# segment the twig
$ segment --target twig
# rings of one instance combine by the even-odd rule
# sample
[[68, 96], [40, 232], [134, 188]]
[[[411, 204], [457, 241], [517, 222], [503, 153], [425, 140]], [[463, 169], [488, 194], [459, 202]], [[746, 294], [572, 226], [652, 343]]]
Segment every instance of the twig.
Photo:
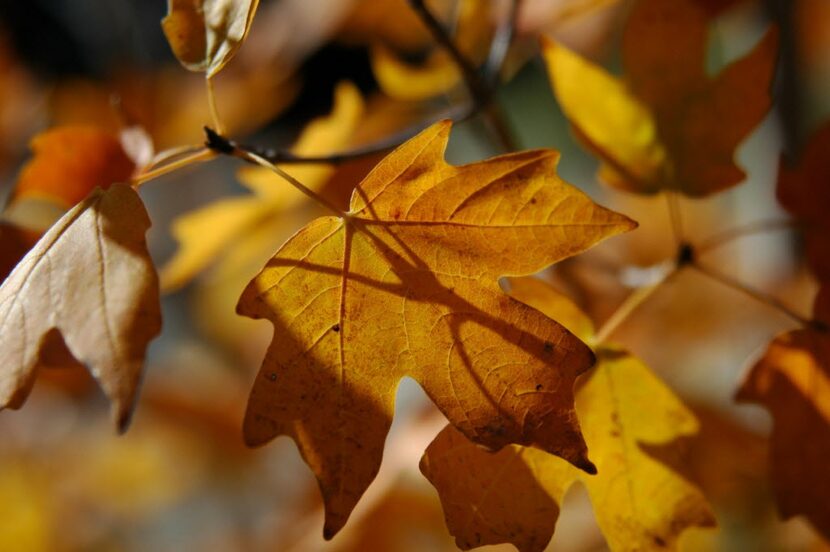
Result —
[[496, 32], [491, 45], [487, 60], [484, 67], [484, 79], [488, 86], [492, 89], [496, 86], [502, 68], [511, 44], [515, 35], [517, 21], [521, 6], [521, 0], [512, 0], [510, 13], [508, 17], [501, 22]]
[[701, 254], [708, 252], [726, 245], [736, 239], [760, 233], [783, 229], [791, 229], [798, 226], [798, 222], [793, 220], [762, 220], [735, 227], [709, 237], [701, 241], [696, 247], [696, 251]]
[[338, 164], [388, 151], [397, 147], [429, 126], [440, 120], [450, 119], [457, 123], [468, 119], [476, 113], [476, 105], [467, 103], [455, 106], [441, 112], [438, 117], [426, 123], [422, 122], [408, 127], [397, 133], [367, 145], [326, 155], [314, 156], [306, 156], [296, 155], [287, 150], [281, 149], [264, 148], [259, 146], [242, 144], [232, 140], [213, 130], [210, 131], [225, 143], [230, 144], [233, 148], [253, 154], [274, 164]]
[[641, 287], [629, 294], [626, 298], [598, 330], [592, 340], [592, 345], [598, 345], [606, 341], [620, 325], [632, 315], [639, 307], [680, 270], [680, 266], [674, 266], [662, 275], [659, 280], [652, 284]]
[[477, 108], [483, 112], [486, 118], [488, 125], [504, 151], [513, 151], [517, 149], [508, 124], [500, 109], [493, 101], [493, 88], [484, 80], [475, 67], [457, 47], [448, 32], [426, 5], [424, 0], [409, 0], [409, 4], [424, 23], [440, 46], [444, 48], [461, 71], [464, 83]]
[[317, 203], [330, 211], [338, 217], [349, 218], [349, 214], [342, 211], [318, 194], [304, 185], [298, 180], [275, 164], [253, 152], [240, 148], [236, 144], [222, 136], [209, 127], [204, 127], [207, 137], [206, 146], [211, 152], [236, 157], [251, 163], [259, 165], [270, 170], [284, 179], [298, 190]]
[[745, 284], [731, 277], [703, 265], [695, 261], [688, 265], [702, 274], [719, 283], [725, 286], [740, 292], [756, 300], [757, 301], [773, 308], [792, 319], [804, 327], [814, 328], [818, 327], [817, 323], [802, 316], [787, 306], [780, 300], [772, 296]]
[[202, 149], [192, 154], [154, 169], [136, 175], [131, 181], [132, 186], [136, 189], [140, 188], [146, 182], [178, 170], [190, 165], [210, 160], [216, 157], [216, 153], [210, 149], [206, 148]]
[[463, 80], [475, 102], [480, 105], [486, 105], [491, 100], [491, 91], [479, 74], [476, 68], [456, 46], [449, 34], [441, 23], [426, 5], [424, 0], [409, 0], [409, 4], [428, 29], [438, 44], [445, 49], [462, 72]]

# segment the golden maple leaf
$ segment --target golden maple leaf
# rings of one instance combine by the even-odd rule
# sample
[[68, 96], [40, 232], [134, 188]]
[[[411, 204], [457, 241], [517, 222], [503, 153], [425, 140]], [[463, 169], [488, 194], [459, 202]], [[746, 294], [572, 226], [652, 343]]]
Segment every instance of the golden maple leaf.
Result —
[[[482, 450], [449, 425], [431, 443], [421, 461], [421, 470], [439, 492], [450, 531], [462, 549], [511, 541], [522, 552], [543, 551], [552, 536], [565, 492], [578, 480], [586, 486], [599, 525], [611, 549], [629, 551], [675, 549], [678, 537], [686, 528], [714, 526], [714, 518], [700, 491], [672, 468], [680, 457], [679, 439], [697, 433], [697, 423], [691, 412], [635, 356], [614, 347], [602, 346], [597, 350], [598, 366], [580, 379], [576, 396], [576, 410], [598, 474], [588, 476], [558, 458], [533, 447], [509, 446], [494, 454]], [[578, 331], [591, 333], [591, 323], [572, 303], [539, 280], [511, 279], [512, 295]]]
[[528, 274], [585, 249], [604, 238], [635, 227], [628, 218], [600, 207], [554, 174], [559, 154], [549, 150], [521, 152], [459, 167], [449, 165], [442, 159], [451, 126], [443, 121], [422, 132], [386, 157], [353, 192], [350, 213], [316, 219], [287, 241], [243, 292], [237, 309], [240, 314], [273, 322], [274, 337], [251, 393], [244, 426], [245, 441], [256, 446], [284, 433], [293, 437], [319, 481], [326, 506], [325, 537], [335, 535], [379, 469], [384, 441], [393, 415], [395, 390], [402, 376], [413, 377], [460, 431], [494, 450], [510, 443], [535, 444], [588, 470], [592, 469], [572, 408], [574, 379], [593, 364], [592, 352], [562, 326], [505, 295], [496, 282], [501, 275]]
[[705, 67], [707, 30], [710, 19], [703, 7], [691, 0], [639, 0], [628, 21], [623, 38], [624, 79], [619, 79], [548, 38], [542, 43], [553, 90], [578, 137], [603, 161], [599, 177], [610, 185], [626, 190], [644, 193], [672, 190], [691, 196], [704, 196], [740, 183], [746, 175], [735, 163], [733, 157], [736, 147], [761, 121], [771, 107], [770, 86], [774, 72], [777, 46], [777, 30], [770, 29], [749, 54], [729, 65], [714, 77], [707, 75]]
[[161, 329], [158, 280], [146, 247], [145, 234], [150, 225], [149, 218], [137, 193], [127, 185], [115, 184], [107, 191], [97, 190], [59, 219], [20, 262], [0, 287], [0, 348], [4, 361], [0, 373], [0, 407], [18, 408], [25, 400], [32, 386], [43, 349], [61, 340], [70, 354], [88, 367], [112, 403], [112, 412], [120, 429], [124, 429], [129, 420], [142, 370], [147, 344]]

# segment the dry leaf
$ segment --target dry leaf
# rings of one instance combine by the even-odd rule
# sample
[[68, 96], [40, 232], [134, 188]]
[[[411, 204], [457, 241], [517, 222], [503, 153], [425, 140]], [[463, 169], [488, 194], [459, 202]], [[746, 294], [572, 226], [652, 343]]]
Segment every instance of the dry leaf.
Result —
[[162, 27], [174, 53], [184, 67], [192, 71], [206, 71], [206, 78], [211, 78], [223, 68], [236, 52], [246, 37], [258, 5], [258, 0], [168, 0], [168, 13], [162, 21]]
[[0, 380], [0, 406], [16, 408], [22, 405], [32, 386], [44, 344], [59, 332], [68, 350], [77, 360], [86, 364], [111, 402], [114, 418], [122, 430], [128, 423], [142, 369], [146, 348], [150, 340], [159, 333], [161, 325], [158, 283], [145, 243], [145, 233], [151, 224], [139, 196], [128, 185], [115, 184], [107, 191], [96, 191], [64, 215], [23, 259], [0, 287], [0, 347], [4, 360]]
[[510, 443], [535, 444], [591, 471], [572, 408], [572, 382], [594, 362], [590, 350], [560, 325], [505, 295], [497, 285], [499, 275], [531, 273], [635, 225], [629, 219], [600, 207], [555, 175], [558, 153], [542, 150], [518, 153], [460, 167], [449, 166], [443, 159], [451, 123], [443, 122], [430, 127], [385, 158], [354, 191], [348, 216], [318, 218], [294, 235], [246, 288], [237, 307], [240, 314], [272, 321], [275, 334], [251, 393], [244, 429], [246, 441], [255, 446], [284, 433], [293, 437], [319, 482], [326, 505], [325, 537], [330, 538], [342, 527], [356, 502], [377, 473], [393, 412], [396, 387], [403, 376], [413, 377], [456, 427], [481, 444], [496, 449]]
[[34, 157], [21, 169], [12, 201], [27, 197], [44, 197], [67, 208], [82, 200], [97, 187], [106, 188], [115, 182], [127, 182], [135, 169], [134, 162], [125, 151], [118, 136], [100, 128], [89, 126], [66, 126], [51, 129], [35, 137], [30, 144]]
[[827, 466], [830, 455], [830, 337], [827, 333], [813, 330], [798, 330], [781, 335], [772, 342], [759, 362], [753, 367], [737, 394], [737, 400], [763, 404], [773, 416], [774, 422], [771, 438], [771, 478], [780, 512], [784, 518], [804, 514], [825, 537], [830, 538], [830, 471]]
[[[181, 247], [161, 271], [162, 289], [172, 290], [182, 287], [225, 252], [235, 257], [229, 267], [235, 272], [242, 267], [242, 278], [247, 279], [257, 270], [284, 238], [287, 214], [304, 200], [305, 196], [270, 170], [260, 167], [246, 167], [239, 171], [239, 181], [256, 195], [221, 200], [180, 217], [174, 223], [172, 231]], [[334, 106], [331, 115], [310, 122], [291, 151], [298, 155], [323, 155], [344, 149], [360, 122], [363, 112], [363, 104], [359, 91], [353, 84], [343, 82], [335, 90]], [[335, 170], [330, 164], [286, 165], [285, 170], [312, 189], [319, 191]], [[242, 282], [235, 295], [243, 288], [246, 282]]]
[[617, 78], [551, 40], [544, 41], [544, 53], [553, 87], [560, 104], [578, 136], [603, 161], [599, 177], [613, 186], [641, 193], [651, 193], [667, 189], [679, 191], [690, 196], [704, 196], [740, 183], [746, 174], [734, 164], [734, 150], [762, 120], [771, 107], [770, 86], [774, 72], [777, 47], [777, 31], [771, 28], [749, 54], [727, 66], [712, 78], [705, 71], [706, 42], [709, 19], [704, 9], [691, 0], [640, 0], [628, 20], [623, 40], [624, 79]]
[[[421, 470], [439, 492], [450, 531], [463, 550], [487, 544], [509, 542], [526, 552], [543, 550], [551, 539], [564, 494], [576, 480], [586, 485], [600, 527], [611, 549], [632, 551], [676, 549], [678, 536], [687, 528], [712, 526], [715, 520], [702, 494], [673, 467], [681, 463], [681, 439], [696, 434], [698, 426], [693, 414], [636, 358], [624, 351], [603, 346], [597, 351], [598, 363], [595, 370], [581, 378], [576, 395], [576, 411], [593, 460], [597, 466], [597, 475], [588, 475], [553, 456], [533, 447], [509, 446], [494, 454], [478, 447], [449, 425], [429, 446], [421, 462]], [[523, 291], [523, 298], [550, 316], [563, 317], [584, 326], [584, 316], [574, 316], [575, 306], [548, 286], [533, 283]]]

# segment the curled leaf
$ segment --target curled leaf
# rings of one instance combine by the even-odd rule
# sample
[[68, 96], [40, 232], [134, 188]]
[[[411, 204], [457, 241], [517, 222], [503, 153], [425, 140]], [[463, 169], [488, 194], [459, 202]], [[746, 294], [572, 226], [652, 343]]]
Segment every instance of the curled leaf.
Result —
[[183, 66], [192, 71], [206, 72], [206, 77], [210, 78], [220, 71], [236, 52], [246, 37], [258, 5], [258, 0], [168, 0], [168, 13], [162, 21], [162, 27], [172, 50]]
[[145, 233], [151, 224], [139, 196], [130, 186], [116, 184], [106, 191], [98, 190], [66, 213], [41, 239], [16, 267], [0, 287], [0, 351], [3, 361], [0, 371], [0, 407], [16, 408], [22, 405], [34, 382], [36, 368], [47, 344], [62, 340], [69, 353], [88, 367], [112, 403], [112, 413], [120, 429], [125, 428], [134, 402], [148, 342], [159, 333], [161, 326], [158, 281], [146, 247]]

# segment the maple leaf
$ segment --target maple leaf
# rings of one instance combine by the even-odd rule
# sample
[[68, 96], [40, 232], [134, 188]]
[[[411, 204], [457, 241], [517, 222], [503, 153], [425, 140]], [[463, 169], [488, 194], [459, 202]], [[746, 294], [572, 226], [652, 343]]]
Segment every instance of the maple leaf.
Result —
[[[438, 490], [450, 530], [463, 550], [487, 544], [510, 542], [524, 552], [542, 551], [551, 539], [563, 497], [571, 485], [580, 480], [587, 488], [599, 526], [612, 550], [675, 549], [678, 537], [686, 528], [714, 526], [714, 518], [701, 492], [673, 468], [681, 462], [682, 451], [679, 439], [696, 434], [698, 427], [694, 416], [635, 356], [614, 347], [602, 346], [597, 350], [598, 366], [579, 380], [575, 407], [593, 460], [597, 463], [597, 475], [586, 475], [558, 458], [533, 447], [509, 446], [494, 454], [481, 449], [451, 426], [447, 426], [429, 446], [421, 462], [421, 471]], [[548, 315], [588, 331], [591, 322], [575, 306], [543, 282], [512, 279], [512, 284], [517, 296]]]
[[[291, 221], [290, 212], [304, 200], [305, 196], [294, 188], [286, 186], [283, 180], [271, 170], [259, 166], [242, 168], [238, 173], [239, 181], [252, 191], [255, 195], [220, 200], [178, 218], [173, 225], [172, 232], [180, 245], [179, 250], [161, 270], [162, 289], [168, 291], [182, 287], [224, 253], [234, 258], [232, 262], [223, 264], [228, 268], [244, 267], [246, 274], [237, 294], [273, 251], [274, 239], [282, 240]], [[296, 155], [307, 156], [326, 155], [344, 148], [361, 122], [364, 108], [359, 90], [352, 83], [344, 82], [337, 86], [334, 96], [334, 106], [330, 115], [313, 120], [304, 130], [291, 151]], [[313, 190], [321, 189], [335, 171], [333, 166], [318, 163], [285, 167], [291, 174]], [[247, 272], [252, 263], [255, 268]]]
[[220, 71], [236, 52], [246, 37], [260, 0], [168, 0], [168, 13], [162, 21], [162, 28], [174, 53], [185, 68], [198, 72], [205, 71], [208, 79]]
[[641, 0], [634, 9], [625, 28], [622, 48], [625, 78], [619, 79], [548, 38], [542, 43], [552, 85], [559, 102], [579, 138], [602, 160], [600, 178], [614, 187], [642, 193], [675, 190], [690, 196], [703, 196], [717, 192], [741, 182], [746, 175], [733, 161], [734, 150], [768, 112], [771, 105], [770, 86], [774, 73], [778, 37], [776, 29], [771, 27], [750, 53], [730, 64], [713, 78], [706, 74], [705, 65], [708, 18], [704, 9], [691, 0]]
[[481, 444], [496, 449], [510, 443], [533, 443], [591, 471], [572, 408], [572, 382], [594, 362], [590, 350], [560, 325], [503, 294], [496, 281], [503, 274], [528, 274], [587, 248], [601, 239], [635, 227], [630, 219], [598, 206], [554, 174], [559, 154], [546, 149], [512, 154], [457, 168], [442, 160], [451, 127], [447, 121], [435, 124], [391, 153], [365, 178], [352, 195], [351, 211], [343, 217], [320, 217], [295, 234], [246, 288], [236, 309], [242, 315], [271, 320], [275, 334], [251, 393], [243, 429], [247, 443], [256, 446], [284, 433], [293, 437], [319, 482], [326, 506], [325, 536], [330, 538], [342, 525], [380, 466], [384, 440], [393, 416], [395, 390], [402, 376], [414, 377], [454, 425]]
[[30, 145], [34, 155], [23, 167], [19, 175], [12, 200], [16, 201], [28, 197], [44, 197], [59, 204], [64, 208], [68, 208], [82, 200], [97, 187], [106, 188], [114, 182], [126, 182], [137, 166], [125, 150], [119, 136], [106, 130], [91, 126], [64, 126], [50, 129], [36, 136]]
[[777, 337], [769, 346], [761, 359], [754, 365], [737, 393], [737, 401], [761, 403], [770, 411], [774, 419], [771, 440], [771, 478], [779, 510], [784, 518], [804, 514], [821, 533], [830, 538], [830, 504], [827, 499], [830, 492], [830, 473], [827, 468], [830, 455], [830, 336], [826, 331], [796, 330]]
[[4, 360], [0, 375], [0, 407], [18, 408], [25, 400], [33, 384], [40, 357], [47, 343], [54, 342], [59, 334], [67, 350], [79, 361], [87, 365], [111, 402], [114, 418], [122, 431], [128, 422], [140, 377], [147, 344], [161, 329], [158, 282], [145, 242], [145, 233], [151, 224], [138, 194], [128, 186], [116, 183], [107, 191], [97, 190], [58, 220], [16, 267], [0, 287], [0, 347]]

